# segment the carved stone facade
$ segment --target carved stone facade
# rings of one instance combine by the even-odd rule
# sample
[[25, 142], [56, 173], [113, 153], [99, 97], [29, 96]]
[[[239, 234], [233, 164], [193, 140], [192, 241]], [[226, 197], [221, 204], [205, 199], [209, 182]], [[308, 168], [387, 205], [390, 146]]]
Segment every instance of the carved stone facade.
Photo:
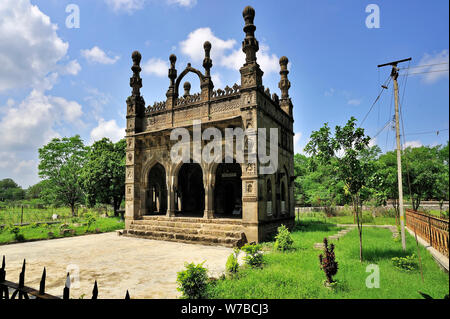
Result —
[[[280, 59], [280, 82], [281, 98], [264, 88], [262, 80], [263, 72], [257, 62], [256, 53], [260, 47], [254, 35], [256, 28], [253, 23], [255, 14], [254, 8], [246, 7], [243, 13], [245, 38], [241, 46], [247, 58], [240, 71], [242, 83], [215, 90], [210, 73], [213, 62], [210, 57], [210, 51], [214, 49], [208, 41], [204, 45], [205, 57], [203, 63], [204, 73], [189, 65], [177, 76], [176, 55], [170, 55], [170, 66], [168, 74], [170, 82], [166, 100], [147, 107], [140, 93], [142, 82], [140, 75], [141, 54], [137, 51], [132, 53], [133, 75], [129, 82], [133, 93], [127, 100], [127, 123], [126, 136], [127, 144], [126, 167], [126, 235], [156, 235], [164, 223], [171, 228], [178, 220], [193, 224], [217, 223], [221, 225], [230, 225], [242, 231], [241, 242], [260, 242], [275, 232], [277, 227], [282, 224], [292, 227], [294, 223], [294, 209], [293, 122], [292, 103], [288, 93], [290, 86], [287, 67], [288, 60], [285, 56]], [[201, 121], [202, 132], [209, 127], [219, 129], [222, 133], [221, 146], [224, 154], [227, 143], [234, 142], [225, 139], [225, 128], [238, 128], [255, 131], [260, 128], [276, 128], [278, 132], [278, 166], [274, 174], [261, 174], [259, 169], [260, 163], [248, 163], [246, 154], [244, 163], [238, 163], [235, 158], [219, 163], [207, 163], [201, 160], [188, 163], [173, 163], [171, 159], [172, 146], [180, 141], [170, 139], [171, 132], [176, 128], [188, 128], [192, 138], [194, 132], [193, 121]], [[188, 82], [183, 84], [184, 93], [178, 93], [183, 77], [190, 72], [196, 74], [200, 81], [200, 93], [190, 94], [191, 86]], [[187, 237], [171, 235], [169, 227], [160, 237], [164, 239], [195, 241], [196, 236]], [[146, 219], [154, 221], [150, 228], [139, 222]], [[193, 154], [193, 146], [190, 140], [188, 146]], [[209, 141], [202, 141], [203, 148]], [[270, 152], [268, 142], [266, 155]], [[211, 243], [222, 243], [213, 239]], [[144, 230], [138, 231], [137, 224]], [[249, 146], [246, 139], [246, 151]]]

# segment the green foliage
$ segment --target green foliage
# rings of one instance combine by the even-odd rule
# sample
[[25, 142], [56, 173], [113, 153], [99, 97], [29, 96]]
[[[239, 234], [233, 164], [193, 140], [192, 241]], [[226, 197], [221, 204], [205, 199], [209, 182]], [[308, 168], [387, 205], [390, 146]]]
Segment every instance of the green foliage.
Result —
[[75, 205], [82, 203], [84, 197], [81, 184], [80, 172], [85, 163], [87, 149], [84, 145], [79, 135], [68, 138], [55, 138], [46, 145], [39, 149], [39, 176], [44, 179], [41, 194], [48, 202], [70, 206], [73, 217], [75, 214]]
[[86, 193], [88, 205], [93, 206], [97, 203], [102, 204], [109, 204], [113, 205], [115, 213], [119, 208], [124, 197], [125, 183], [125, 157], [126, 143], [124, 138], [115, 144], [105, 137], [101, 140], [96, 142], [90, 147], [86, 157], [86, 163], [82, 170], [81, 175], [83, 187]]
[[97, 221], [97, 217], [92, 213], [90, 212], [88, 212], [84, 214], [83, 217], [85, 220], [87, 225], [87, 229], [89, 229], [91, 225], [95, 223]]
[[21, 232], [21, 227], [17, 226], [13, 226], [8, 230], [14, 235], [14, 239], [17, 241], [24, 241], [25, 239], [24, 235]]
[[246, 253], [246, 256], [244, 256], [244, 260], [246, 264], [252, 268], [255, 268], [262, 267], [264, 261], [262, 252], [261, 251], [261, 245], [257, 244], [246, 244], [240, 249]]
[[283, 251], [291, 250], [293, 247], [293, 240], [290, 233], [288, 229], [285, 225], [280, 225], [282, 226], [278, 227], [277, 234], [275, 237], [275, 241], [274, 248], [276, 250]]
[[229, 255], [226, 262], [226, 272], [231, 275], [233, 275], [237, 274], [239, 267], [238, 256], [240, 252], [240, 250], [239, 248], [235, 248], [232, 254]]
[[414, 270], [417, 269], [418, 265], [417, 260], [416, 262], [415, 254], [410, 255], [412, 256], [400, 257], [395, 257], [391, 259], [394, 266], [399, 269], [405, 271], [409, 272]]
[[5, 178], [7, 179], [0, 180], [0, 201], [16, 201], [24, 199], [25, 195], [25, 191], [15, 182], [11, 179], [9, 178]]
[[177, 282], [178, 286], [177, 290], [182, 293], [182, 298], [187, 299], [202, 299], [207, 298], [208, 294], [208, 282], [207, 269], [203, 266], [204, 262], [197, 265], [193, 263], [185, 263], [185, 267], [186, 269], [177, 273]]

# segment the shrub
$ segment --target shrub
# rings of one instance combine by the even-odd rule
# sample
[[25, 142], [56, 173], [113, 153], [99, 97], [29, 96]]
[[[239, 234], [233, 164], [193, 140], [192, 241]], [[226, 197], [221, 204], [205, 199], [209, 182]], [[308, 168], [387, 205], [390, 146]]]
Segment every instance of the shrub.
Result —
[[325, 283], [330, 284], [334, 283], [333, 276], [337, 275], [338, 268], [338, 264], [335, 259], [334, 246], [334, 244], [332, 244], [328, 245], [328, 241], [325, 237], [323, 241], [324, 243], [324, 255], [322, 254], [319, 255], [320, 267], [324, 272], [327, 279]]
[[226, 272], [231, 275], [235, 275], [238, 271], [239, 268], [238, 257], [240, 251], [239, 248], [235, 248], [233, 253], [229, 256], [226, 262]]
[[260, 252], [261, 246], [257, 244], [245, 244], [241, 249], [247, 254], [244, 258], [245, 263], [251, 267], [254, 268], [261, 267], [263, 263], [263, 255], [261, 251]]
[[392, 260], [394, 267], [407, 272], [417, 269], [418, 264], [415, 258], [415, 254], [410, 255], [412, 256], [400, 257], [396, 257], [392, 258]]
[[89, 229], [91, 225], [95, 223], [97, 219], [97, 218], [93, 213], [89, 212], [88, 212], [83, 215], [85, 216], [83, 216], [86, 221], [87, 225], [87, 229]]
[[280, 225], [282, 226], [278, 227], [278, 232], [276, 236], [275, 235], [275, 240], [274, 249], [277, 250], [281, 251], [285, 251], [289, 250], [293, 248], [293, 240], [290, 233], [288, 229], [285, 225]]
[[203, 299], [207, 297], [208, 283], [207, 269], [203, 267], [204, 262], [197, 265], [193, 263], [186, 263], [185, 266], [186, 269], [177, 273], [177, 282], [178, 286], [180, 286], [176, 289], [182, 293], [182, 298], [187, 299]]
[[21, 228], [17, 226], [14, 226], [10, 228], [10, 232], [13, 234], [16, 241], [23, 241], [25, 240], [24, 235], [20, 233]]

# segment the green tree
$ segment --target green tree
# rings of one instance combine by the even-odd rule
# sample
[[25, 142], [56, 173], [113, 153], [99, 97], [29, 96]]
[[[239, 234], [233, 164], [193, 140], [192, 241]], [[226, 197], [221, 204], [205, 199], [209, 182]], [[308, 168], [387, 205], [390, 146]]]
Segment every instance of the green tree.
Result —
[[15, 181], [10, 178], [5, 178], [7, 179], [0, 180], [0, 201], [15, 201], [24, 199], [25, 193], [25, 192]]
[[83, 202], [84, 196], [81, 185], [80, 173], [86, 161], [86, 157], [87, 149], [84, 145], [79, 135], [68, 138], [55, 138], [46, 145], [39, 149], [39, 158], [40, 162], [38, 167], [39, 171], [39, 175], [45, 182], [45, 186], [42, 191], [42, 196], [49, 202], [56, 204], [60, 204], [69, 206], [72, 212], [72, 216], [75, 216], [75, 206]]
[[83, 168], [82, 173], [83, 187], [86, 194], [88, 203], [91, 205], [98, 203], [113, 205], [116, 216], [125, 193], [125, 166], [126, 144], [124, 138], [115, 144], [107, 138], [103, 139], [94, 143], [89, 149], [86, 163]]
[[37, 199], [41, 198], [42, 192], [45, 186], [45, 183], [42, 181], [36, 184], [29, 187], [26, 191], [26, 199]]
[[353, 116], [344, 127], [336, 126], [334, 137], [332, 135], [327, 123], [318, 131], [312, 131], [310, 142], [305, 146], [305, 151], [317, 158], [319, 162], [329, 164], [335, 161], [334, 170], [334, 176], [345, 184], [345, 190], [351, 197], [359, 233], [360, 261], [363, 261], [362, 248], [362, 203], [361, 192], [368, 184], [374, 168], [373, 162], [368, 156], [364, 156], [370, 141], [370, 137], [366, 136], [363, 128], [356, 128], [356, 119]]
[[412, 204], [414, 210], [418, 209], [422, 200], [427, 200], [432, 199], [437, 193], [436, 189], [440, 187], [439, 179], [443, 171], [443, 165], [439, 158], [439, 154], [440, 146], [431, 147], [427, 146], [420, 146], [422, 147], [413, 148], [409, 147], [404, 150], [404, 159], [402, 165], [404, 171], [406, 187], [408, 187], [410, 193]]

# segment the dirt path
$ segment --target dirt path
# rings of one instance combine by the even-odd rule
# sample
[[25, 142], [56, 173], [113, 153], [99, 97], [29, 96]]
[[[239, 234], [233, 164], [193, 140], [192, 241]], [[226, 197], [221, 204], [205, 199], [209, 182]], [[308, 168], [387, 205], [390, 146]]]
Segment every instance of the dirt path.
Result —
[[58, 296], [62, 295], [66, 274], [72, 268], [71, 277], [75, 277], [77, 267], [79, 271], [79, 288], [74, 281], [71, 290], [71, 298], [78, 298], [84, 293], [86, 298], [91, 298], [94, 281], [98, 281], [99, 298], [124, 298], [127, 288], [132, 298], [175, 298], [180, 295], [176, 288], [176, 273], [183, 269], [185, 261], [198, 263], [204, 261], [210, 276], [218, 277], [224, 270], [227, 257], [233, 250], [229, 248], [178, 243], [126, 237], [119, 237], [115, 232], [109, 233], [33, 242], [0, 246], [0, 256], [6, 255], [6, 279], [17, 283], [24, 258], [26, 258], [26, 266], [25, 285], [38, 289], [44, 265], [47, 271], [46, 292]]

